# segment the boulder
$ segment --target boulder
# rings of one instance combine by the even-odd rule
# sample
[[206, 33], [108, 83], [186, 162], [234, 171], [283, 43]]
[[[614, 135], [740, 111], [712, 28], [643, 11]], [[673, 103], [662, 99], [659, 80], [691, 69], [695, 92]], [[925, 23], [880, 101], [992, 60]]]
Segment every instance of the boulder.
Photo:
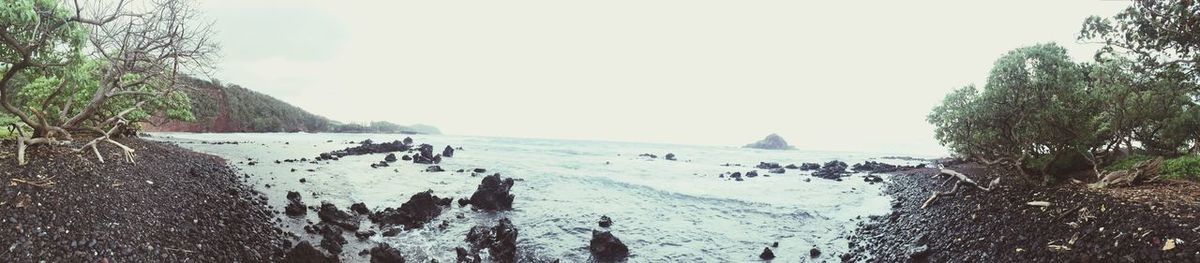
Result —
[[448, 158], [453, 157], [455, 149], [453, 148], [449, 145], [447, 145], [444, 149], [441, 155]]
[[282, 260], [282, 262], [295, 263], [327, 263], [340, 262], [337, 255], [328, 255], [318, 250], [307, 241], [301, 241], [286, 254]]
[[654, 154], [644, 153], [642, 154], [640, 154], [639, 157], [647, 157], [653, 159], [657, 158], [658, 156]]
[[489, 251], [490, 257], [493, 262], [498, 262], [507, 263], [516, 262], [516, 244], [518, 231], [508, 218], [501, 218], [494, 227], [478, 226], [473, 227], [468, 233], [465, 240], [471, 245], [474, 257], [470, 257], [467, 253], [459, 252], [459, 258], [478, 259], [478, 251], [487, 248]]
[[408, 155], [403, 155], [401, 158], [401, 160], [407, 161], [411, 161], [412, 159], [412, 157]]
[[402, 140], [402, 142], [403, 144], [408, 145], [412, 145], [413, 141], [410, 137], [407, 137]]
[[285, 215], [296, 217], [306, 215], [307, 210], [301, 199], [301, 195], [297, 192], [289, 191], [287, 195], [287, 199], [289, 200], [289, 204], [285, 208]]
[[676, 161], [676, 156], [672, 153], [667, 153], [664, 157], [664, 159], [672, 161]]
[[511, 178], [501, 178], [499, 173], [484, 177], [474, 193], [469, 199], [469, 203], [475, 208], [488, 211], [511, 210], [515, 196], [509, 192], [515, 181]]
[[835, 160], [826, 163], [818, 170], [811, 175], [818, 177], [826, 179], [837, 180], [844, 175], [848, 173], [846, 172], [847, 164], [840, 161]]
[[[359, 146], [347, 148], [340, 150], [319, 154], [316, 160], [334, 160], [345, 156], [358, 155], [406, 151], [412, 148], [410, 145], [398, 140], [391, 142], [379, 143], [377, 144], [368, 139], [363, 141]], [[301, 159], [302, 162], [307, 160]]]
[[811, 170], [817, 170], [821, 168], [821, 165], [816, 163], [803, 163], [799, 166], [800, 170], [806, 171]]
[[745, 177], [749, 178], [753, 178], [758, 176], [758, 175], [757, 171], [752, 170], [745, 173]]
[[866, 161], [859, 164], [854, 164], [851, 170], [858, 172], [871, 172], [884, 173], [893, 172], [901, 170], [914, 168], [910, 166], [899, 166], [880, 162], [870, 161]]
[[786, 172], [785, 168], [773, 168], [775, 169], [770, 169], [769, 172], [772, 173], [778, 174], [782, 174]]
[[360, 240], [365, 240], [377, 234], [377, 232], [373, 230], [362, 230], [358, 231], [353, 235]]
[[481, 263], [482, 260], [478, 253], [474, 253], [468, 252], [468, 250], [462, 247], [455, 247], [456, 257], [456, 263]]
[[880, 176], [871, 174], [872, 175], [868, 175], [864, 176], [864, 181], [870, 183], [879, 183], [883, 181], [883, 180]]
[[370, 249], [370, 263], [403, 263], [406, 261], [402, 256], [398, 250], [385, 243], [381, 243], [376, 246]]
[[365, 203], [359, 202], [361, 203], [356, 203], [351, 205], [350, 210], [359, 214], [369, 214], [372, 212], [366, 207]]
[[784, 167], [784, 168], [789, 169], [800, 169], [800, 167], [795, 165], [796, 164], [789, 164]]
[[810, 257], [812, 258], [816, 258], [820, 256], [821, 254], [821, 252], [818, 248], [814, 247], [811, 249], [810, 250]]
[[771, 249], [768, 247], [766, 247], [759, 256], [760, 259], [765, 260], [770, 260], [775, 258], [775, 256]]
[[427, 167], [425, 171], [428, 172], [442, 172], [445, 170], [440, 167], [441, 166], [436, 165], [432, 165], [432, 166]]
[[395, 162], [398, 160], [395, 154], [393, 153], [389, 153], [384, 159], [385, 162]]
[[440, 155], [435, 155], [433, 152], [433, 146], [428, 144], [423, 144], [417, 147], [418, 152], [412, 156], [414, 163], [425, 164], [435, 164], [439, 163], [441, 158]]
[[353, 231], [359, 229], [359, 220], [355, 217], [339, 209], [333, 204], [327, 202], [323, 202], [318, 210], [318, 215], [321, 221], [329, 223]]
[[776, 134], [769, 134], [765, 139], [744, 146], [744, 148], [766, 149], [771, 150], [781, 150], [794, 149], [794, 147], [788, 145], [786, 141], [780, 136]]
[[778, 163], [768, 162], [761, 162], [755, 167], [759, 169], [769, 170], [773, 169], [782, 168]]
[[388, 208], [370, 215], [369, 220], [382, 226], [402, 225], [407, 229], [419, 228], [441, 214], [444, 206], [448, 206], [451, 201], [447, 198], [442, 198], [432, 195], [432, 191], [426, 191], [412, 195], [410, 200], [404, 203], [398, 208]]
[[598, 222], [599, 226], [605, 228], [606, 228], [610, 227], [613, 223], [613, 222], [609, 216], [603, 215]]
[[607, 231], [599, 231], [593, 230], [593, 236], [589, 245], [589, 249], [594, 259], [601, 261], [617, 261], [625, 259], [629, 253], [628, 247], [624, 244], [616, 237]]
[[314, 227], [315, 231], [323, 237], [320, 242], [320, 246], [330, 253], [336, 255], [342, 252], [343, 245], [347, 244], [348, 242], [343, 236], [342, 228], [323, 222], [318, 224]]

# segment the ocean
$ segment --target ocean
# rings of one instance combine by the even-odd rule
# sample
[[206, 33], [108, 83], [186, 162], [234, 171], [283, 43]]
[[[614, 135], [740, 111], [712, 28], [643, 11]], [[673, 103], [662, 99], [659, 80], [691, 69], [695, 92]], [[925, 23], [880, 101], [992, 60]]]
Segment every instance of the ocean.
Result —
[[[818, 178], [796, 169], [774, 175], [758, 169], [760, 176], [739, 181], [719, 177], [722, 173], [751, 171], [758, 162], [776, 162], [782, 165], [839, 160], [852, 164], [872, 159], [894, 164], [916, 164], [912, 160], [880, 159], [890, 154], [791, 150], [780, 151], [722, 147], [640, 143], [432, 135], [261, 133], [152, 133], [150, 139], [171, 142], [186, 148], [223, 157], [244, 174], [246, 183], [267, 195], [280, 227], [316, 244], [320, 237], [303, 232], [302, 226], [320, 221], [311, 210], [306, 218], [292, 218], [282, 214], [288, 190], [300, 192], [306, 204], [314, 207], [325, 200], [347, 211], [351, 203], [363, 202], [374, 211], [399, 206], [415, 193], [431, 189], [436, 197], [464, 198], [472, 195], [483, 176], [472, 177], [469, 170], [479, 168], [516, 179], [514, 210], [501, 212], [476, 211], [454, 204], [431, 223], [392, 237], [372, 236], [370, 242], [386, 242], [398, 248], [410, 262], [455, 262], [454, 247], [466, 247], [465, 234], [474, 225], [494, 225], [499, 218], [508, 217], [519, 230], [518, 249], [521, 261], [591, 262], [588, 243], [601, 215], [613, 218], [612, 233], [630, 247], [628, 262], [756, 262], [763, 249], [778, 241], [778, 248], [773, 248], [777, 262], [832, 261], [849, 249], [845, 236], [870, 215], [882, 215], [889, 211], [890, 198], [882, 194], [882, 184], [865, 183], [860, 173], [835, 181]], [[406, 138], [411, 136], [417, 144], [429, 143], [439, 152], [447, 145], [463, 148], [439, 164], [447, 172], [425, 173], [426, 165], [400, 161], [388, 167], [373, 168], [369, 165], [381, 161], [386, 154], [351, 156], [332, 161], [275, 164], [275, 160], [315, 158], [319, 153], [343, 149], [368, 138], [379, 143]], [[345, 261], [367, 261], [358, 252], [371, 246], [369, 242], [351, 242], [340, 256]], [[810, 258], [809, 251], [815, 247], [822, 251], [820, 258]], [[364, 228], [383, 232], [364, 218]], [[665, 154], [673, 153], [678, 161], [663, 160]], [[642, 153], [656, 154], [658, 158], [640, 157]], [[447, 229], [437, 227], [443, 221], [449, 221]], [[211, 144], [235, 140], [239, 144]]]

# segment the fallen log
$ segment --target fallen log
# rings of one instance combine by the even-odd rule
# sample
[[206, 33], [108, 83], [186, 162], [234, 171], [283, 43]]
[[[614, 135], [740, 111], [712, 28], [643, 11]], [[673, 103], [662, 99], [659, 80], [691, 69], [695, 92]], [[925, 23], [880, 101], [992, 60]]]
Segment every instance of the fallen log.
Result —
[[[968, 185], [983, 191], [988, 192], [999, 182], [999, 176], [986, 187], [978, 183], [961, 172], [956, 171], [939, 166], [940, 170], [939, 173], [934, 175], [934, 178], [944, 175], [949, 175], [946, 181], [953, 180], [957, 180], [949, 191], [936, 191], [925, 201], [921, 207], [923, 209], [927, 208], [930, 205], [937, 199], [942, 196], [957, 194], [960, 185]], [[944, 185], [945, 181], [941, 184]]]

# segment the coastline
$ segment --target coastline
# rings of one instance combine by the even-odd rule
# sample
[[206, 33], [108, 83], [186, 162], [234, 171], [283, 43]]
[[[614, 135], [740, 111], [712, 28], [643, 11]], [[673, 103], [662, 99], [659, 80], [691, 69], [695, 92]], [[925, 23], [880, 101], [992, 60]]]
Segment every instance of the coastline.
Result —
[[[934, 191], [947, 191], [950, 187], [943, 177], [933, 178], [939, 171], [933, 168], [914, 169], [893, 174], [885, 187], [885, 192], [893, 198], [892, 212], [888, 215], [873, 217], [860, 225], [850, 238], [851, 254], [842, 255], [844, 261], [892, 262], [1200, 262], [1200, 196], [1200, 185], [1193, 182], [1163, 181], [1135, 187], [1110, 189], [1091, 189], [1082, 184], [1069, 183], [1048, 187], [1023, 179], [1009, 171], [988, 168], [978, 164], [968, 163], [948, 167], [963, 173], [979, 182], [987, 182], [997, 177], [1003, 177], [999, 187], [986, 192], [975, 189], [959, 191], [956, 195], [944, 196], [925, 208], [920, 208]], [[1035, 201], [1050, 202], [1046, 207], [1027, 204]]]
[[[266, 206], [266, 197], [241, 182], [241, 177], [219, 157], [192, 151], [173, 145], [136, 138], [117, 139], [136, 151], [135, 164], [125, 160], [120, 152], [109, 144], [99, 148], [107, 162], [101, 164], [90, 151], [75, 153], [64, 147], [35, 147], [30, 149], [30, 164], [17, 167], [14, 153], [7, 151], [0, 158], [0, 234], [0, 261], [19, 262], [106, 262], [110, 261], [149, 262], [256, 262], [279, 261], [290, 244], [272, 222], [274, 213]], [[14, 147], [11, 141], [5, 141], [1, 147]]]

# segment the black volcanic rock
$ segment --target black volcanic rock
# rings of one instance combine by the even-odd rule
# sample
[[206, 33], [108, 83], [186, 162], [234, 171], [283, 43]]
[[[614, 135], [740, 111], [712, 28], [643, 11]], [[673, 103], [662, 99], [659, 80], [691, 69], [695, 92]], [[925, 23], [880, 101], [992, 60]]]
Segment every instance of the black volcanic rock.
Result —
[[385, 162], [395, 162], [398, 160], [395, 154], [393, 153], [389, 153], [384, 159]]
[[466, 253], [467, 251], [456, 252], [459, 259], [467, 259], [467, 262], [479, 262], [474, 260], [478, 260], [478, 252], [484, 248], [489, 249], [490, 257], [493, 262], [498, 262], [507, 263], [516, 262], [516, 244], [518, 231], [508, 218], [501, 218], [497, 224], [491, 228], [484, 226], [476, 226], [471, 229], [466, 236], [465, 241], [470, 244], [472, 249], [471, 253]]
[[775, 258], [775, 256], [773, 252], [771, 251], [769, 247], [765, 248], [764, 248], [763, 252], [759, 255], [759, 258], [763, 260], [770, 260]]
[[391, 142], [379, 143], [377, 144], [368, 139], [363, 141], [359, 146], [346, 148], [341, 150], [320, 154], [317, 158], [317, 160], [335, 160], [342, 157], [352, 155], [361, 155], [379, 153], [406, 151], [411, 148], [410, 144], [405, 143], [398, 140]]
[[825, 163], [820, 169], [813, 173], [813, 177], [814, 176], [826, 179], [838, 179], [844, 175], [847, 174], [846, 170], [848, 166], [846, 163], [839, 161], [835, 160]]
[[766, 149], [775, 150], [783, 150], [791, 149], [795, 148], [789, 145], [788, 145], [786, 141], [780, 136], [776, 134], [770, 134], [765, 138], [757, 142], [746, 145], [744, 148]]
[[318, 210], [318, 215], [322, 222], [325, 222], [342, 227], [348, 230], [356, 231], [359, 227], [359, 220], [350, 214], [338, 209], [335, 205], [327, 202], [323, 202]]
[[336, 255], [328, 255], [318, 250], [307, 241], [301, 241], [286, 254], [281, 262], [294, 263], [326, 263], [341, 262]]
[[755, 168], [763, 169], [768, 170], [772, 169], [781, 168], [781, 167], [778, 163], [768, 162], [760, 162]]
[[382, 226], [403, 225], [407, 229], [419, 228], [441, 214], [444, 206], [448, 206], [450, 201], [448, 198], [442, 199], [432, 195], [432, 191], [426, 191], [412, 195], [410, 199], [398, 208], [387, 208], [369, 216], [370, 220]]
[[675, 154], [671, 153], [667, 153], [664, 157], [664, 159], [673, 161], [677, 160]]
[[370, 249], [369, 253], [370, 255], [370, 263], [404, 263], [405, 260], [398, 250], [385, 243], [381, 243], [376, 246]]
[[514, 184], [513, 178], [501, 178], [499, 173], [484, 177], [474, 193], [470, 198], [469, 202], [474, 208], [491, 211], [506, 210], [511, 210], [515, 195], [510, 193], [511, 188]]
[[287, 198], [289, 201], [288, 205], [285, 208], [285, 214], [293, 217], [305, 215], [307, 212], [307, 210], [301, 199], [301, 195], [297, 192], [288, 191]]
[[799, 166], [800, 170], [806, 171], [811, 170], [816, 170], [821, 168], [821, 165], [816, 163], [803, 163]]
[[359, 202], [361, 203], [356, 203], [351, 205], [350, 210], [355, 212], [359, 214], [369, 214], [372, 212], [366, 207], [365, 203]]
[[613, 222], [611, 218], [605, 215], [603, 216], [602, 216], [598, 222], [599, 226], [602, 227], [606, 228], [610, 227], [613, 223]]
[[624, 244], [616, 237], [607, 231], [599, 231], [593, 230], [593, 236], [589, 245], [589, 249], [595, 259], [603, 261], [617, 261], [628, 257], [629, 252], [628, 247]]
[[447, 145], [444, 149], [441, 155], [448, 158], [453, 157], [455, 149], [449, 145]]

